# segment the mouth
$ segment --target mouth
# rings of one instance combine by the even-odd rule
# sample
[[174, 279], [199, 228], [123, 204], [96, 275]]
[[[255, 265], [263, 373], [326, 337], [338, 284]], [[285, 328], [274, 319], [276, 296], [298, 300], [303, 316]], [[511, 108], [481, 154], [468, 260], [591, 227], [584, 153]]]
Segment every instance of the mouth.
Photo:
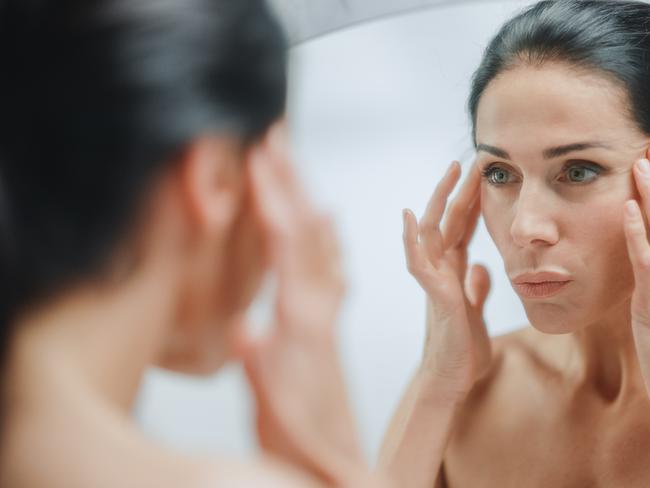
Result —
[[524, 298], [548, 298], [558, 294], [559, 293], [564, 290], [571, 280], [566, 281], [550, 281], [534, 283], [528, 283], [524, 282], [520, 283], [513, 283], [513, 285], [520, 296]]

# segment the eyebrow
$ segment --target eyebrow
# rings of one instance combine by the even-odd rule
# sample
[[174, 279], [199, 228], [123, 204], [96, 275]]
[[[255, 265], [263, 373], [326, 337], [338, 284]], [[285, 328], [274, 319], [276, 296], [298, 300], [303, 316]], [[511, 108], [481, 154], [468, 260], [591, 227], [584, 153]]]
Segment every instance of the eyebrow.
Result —
[[[609, 145], [599, 142], [581, 142], [566, 145], [548, 148], [543, 151], [543, 158], [547, 160], [560, 157], [572, 152], [581, 151], [589, 149], [597, 148], [612, 149]], [[486, 144], [477, 144], [477, 152], [481, 151], [489, 153], [497, 157], [510, 160], [511, 158], [506, 150]]]

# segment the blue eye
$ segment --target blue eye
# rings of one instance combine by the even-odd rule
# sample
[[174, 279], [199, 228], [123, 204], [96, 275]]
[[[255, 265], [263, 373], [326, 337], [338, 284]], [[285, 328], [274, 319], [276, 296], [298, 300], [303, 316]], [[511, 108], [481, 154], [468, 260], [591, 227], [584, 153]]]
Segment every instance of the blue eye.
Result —
[[[595, 179], [600, 174], [600, 170], [594, 168], [578, 165], [568, 167], [564, 172], [569, 176], [569, 180], [574, 183], [583, 183], [591, 181]], [[588, 178], [590, 172], [594, 176]]]
[[509, 183], [508, 178], [510, 173], [506, 170], [497, 166], [492, 166], [487, 168], [482, 171], [482, 176], [487, 180], [489, 184], [496, 186], [501, 186]]
[[[601, 168], [575, 164], [565, 166], [562, 171], [563, 174], [568, 176], [569, 183], [578, 184], [588, 183], [596, 179], [602, 172]], [[482, 176], [490, 184], [494, 186], [503, 186], [511, 182], [511, 173], [507, 170], [498, 166], [490, 166], [482, 171]], [[566, 181], [564, 178], [558, 181]]]

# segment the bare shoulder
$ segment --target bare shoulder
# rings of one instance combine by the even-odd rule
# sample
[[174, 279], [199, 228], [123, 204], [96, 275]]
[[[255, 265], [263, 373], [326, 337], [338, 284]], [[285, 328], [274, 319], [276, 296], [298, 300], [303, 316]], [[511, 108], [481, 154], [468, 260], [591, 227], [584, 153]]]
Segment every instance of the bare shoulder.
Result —
[[561, 383], [566, 366], [566, 359], [570, 352], [571, 345], [568, 336], [552, 335], [540, 332], [529, 325], [509, 333], [491, 339], [493, 358], [491, 365], [485, 376], [475, 385], [466, 402], [466, 408], [475, 411], [480, 407], [497, 408], [503, 413], [513, 410], [519, 410], [533, 387], [540, 384], [547, 385], [555, 380]]
[[492, 338], [493, 353], [495, 360], [493, 367], [499, 367], [493, 372], [501, 374], [500, 380], [510, 378], [513, 374], [522, 373], [526, 374], [527, 379], [531, 379], [529, 374], [556, 375], [566, 370], [568, 356], [572, 354], [573, 347], [570, 335], [554, 335], [540, 332], [532, 326], [528, 325], [513, 332]]
[[[154, 443], [129, 427], [111, 425], [110, 419], [97, 424], [94, 415], [88, 423], [83, 415], [74, 416], [58, 414], [56, 407], [44, 413], [24, 413], [12, 416], [10, 424], [4, 430], [0, 447], [0, 486], [22, 486], [56, 488], [78, 488], [92, 486], [96, 488], [120, 487], [125, 488], [145, 487], [168, 488], [208, 488], [261, 486], [272, 488], [314, 488], [322, 486], [316, 479], [290, 465], [267, 456], [246, 460], [226, 456], [212, 457], [193, 457]], [[35, 470], [34, 459], [40, 459]]]
[[454, 430], [448, 453], [453, 458], [473, 458], [472, 453], [478, 458], [494, 451], [494, 447], [504, 435], [515, 445], [525, 445], [529, 439], [531, 426], [540, 423], [540, 412], [553, 410], [553, 401], [559, 397], [550, 391], [561, 387], [565, 379], [564, 363], [570, 344], [566, 336], [544, 334], [528, 326], [507, 334], [492, 338], [493, 360], [489, 371], [474, 387], [458, 413], [454, 423]]

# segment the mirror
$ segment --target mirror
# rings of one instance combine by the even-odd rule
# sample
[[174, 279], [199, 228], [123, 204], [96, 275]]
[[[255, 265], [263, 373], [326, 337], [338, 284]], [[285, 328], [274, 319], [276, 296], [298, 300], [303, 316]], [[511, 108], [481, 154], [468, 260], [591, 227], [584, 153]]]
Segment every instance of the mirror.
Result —
[[269, 4], [274, 8], [285, 29], [291, 45], [296, 45], [344, 28], [368, 22], [379, 19], [429, 8], [438, 8], [448, 6], [457, 6], [462, 3], [469, 3], [486, 2], [486, 0], [324, 0], [317, 1], [301, 0], [270, 0]]
[[[466, 106], [470, 77], [478, 65], [483, 49], [501, 24], [530, 1], [516, 1], [334, 1], [283, 1], [286, 22], [293, 25], [292, 41], [311, 39], [292, 48], [289, 111], [295, 157], [304, 180], [319, 203], [333, 214], [338, 224], [349, 288], [340, 324], [342, 356], [365, 450], [373, 460], [389, 419], [420, 355], [424, 330], [424, 294], [405, 269], [402, 241], [401, 208], [409, 207], [421, 214], [433, 188], [452, 159], [461, 159], [466, 166], [473, 157]], [[251, 405], [237, 367], [212, 380], [198, 381], [152, 371], [144, 388], [137, 414], [145, 430], [152, 436], [188, 450], [224, 450], [244, 454], [254, 449], [254, 434], [248, 430]], [[502, 269], [501, 259], [482, 224], [470, 249], [471, 260], [488, 264], [494, 284], [486, 309], [486, 319], [494, 336], [526, 324], [525, 314]], [[173, 412], [185, 412], [192, 421], [173, 419]], [[318, 35], [353, 23], [352, 27], [314, 39]], [[360, 19], [383, 17], [371, 23], [358, 23]], [[391, 18], [384, 15], [406, 11]], [[294, 23], [304, 15], [305, 23]]]

